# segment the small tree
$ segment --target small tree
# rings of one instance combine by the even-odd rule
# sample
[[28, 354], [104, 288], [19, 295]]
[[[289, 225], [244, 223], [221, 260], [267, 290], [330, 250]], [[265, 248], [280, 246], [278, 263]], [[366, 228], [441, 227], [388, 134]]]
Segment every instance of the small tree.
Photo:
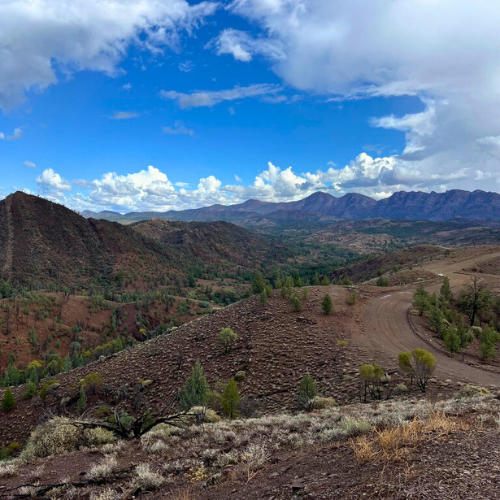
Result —
[[324, 314], [329, 315], [332, 313], [333, 309], [333, 302], [331, 297], [329, 294], [325, 294], [322, 301], [322, 310]]
[[298, 396], [299, 403], [302, 408], [307, 410], [311, 409], [311, 403], [314, 398], [318, 395], [318, 391], [317, 386], [315, 381], [309, 373], [310, 372], [306, 372], [300, 383], [299, 387]]
[[197, 361], [194, 366], [190, 375], [181, 391], [180, 398], [180, 407], [182, 411], [187, 411], [193, 407], [198, 406], [206, 406], [209, 389], [209, 386], [205, 376], [203, 368], [199, 361]]
[[217, 340], [224, 346], [224, 351], [227, 355], [235, 341], [238, 339], [238, 336], [231, 328], [227, 327], [222, 329], [217, 335]]
[[294, 312], [298, 312], [302, 310], [302, 307], [299, 295], [296, 293], [291, 296], [290, 301], [292, 305], [292, 309]]
[[227, 416], [231, 419], [237, 418], [236, 417], [240, 400], [240, 397], [236, 381], [233, 376], [228, 383], [226, 387], [222, 396], [222, 403], [223, 409]]
[[6, 412], [12, 410], [15, 406], [16, 402], [13, 394], [10, 388], [11, 387], [7, 387], [2, 400], [2, 410]]
[[443, 283], [440, 290], [440, 297], [443, 302], [448, 303], [452, 300], [453, 296], [452, 295], [449, 278], [448, 277], [444, 277]]
[[373, 399], [381, 399], [382, 395], [381, 381], [384, 376], [384, 371], [380, 365], [376, 364], [365, 364], [360, 367], [360, 378], [364, 385], [364, 401], [366, 402], [368, 392]]
[[490, 307], [492, 300], [490, 292], [485, 288], [484, 284], [480, 282], [479, 278], [473, 277], [470, 284], [462, 290], [459, 296], [457, 305], [459, 309], [469, 317], [470, 326], [474, 326], [477, 315]]
[[498, 341], [499, 334], [491, 327], [487, 326], [481, 332], [479, 338], [479, 349], [482, 360], [495, 359], [497, 354], [496, 349], [496, 344]]
[[263, 292], [261, 291], [264, 291], [266, 286], [266, 282], [263, 277], [261, 272], [259, 270], [255, 270], [252, 276], [252, 282], [251, 284], [252, 288], [252, 292], [255, 294], [259, 294]]
[[440, 308], [436, 306], [432, 306], [430, 310], [429, 319], [429, 324], [432, 329], [438, 334], [440, 338], [442, 338], [445, 330], [446, 323], [446, 319], [443, 313]]
[[82, 383], [80, 386], [80, 393], [79, 398], [77, 402], [77, 407], [78, 411], [83, 412], [87, 407], [87, 399], [85, 387]]
[[423, 349], [414, 349], [413, 351], [400, 353], [398, 359], [399, 363], [399, 367], [417, 381], [418, 386], [422, 392], [425, 392], [426, 385], [435, 368], [435, 357], [429, 352]]
[[430, 305], [430, 297], [428, 292], [424, 289], [423, 285], [419, 285], [414, 295], [413, 300], [413, 306], [420, 311], [420, 315], [423, 315], [423, 312], [429, 309]]
[[449, 325], [445, 330], [443, 334], [443, 338], [444, 344], [447, 350], [452, 354], [461, 350], [461, 340], [458, 334], [457, 327], [454, 325]]

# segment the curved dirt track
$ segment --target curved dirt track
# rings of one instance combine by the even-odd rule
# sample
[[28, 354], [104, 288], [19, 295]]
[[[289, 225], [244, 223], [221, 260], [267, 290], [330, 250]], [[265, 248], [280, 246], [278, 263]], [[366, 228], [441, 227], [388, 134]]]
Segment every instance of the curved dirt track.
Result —
[[366, 307], [362, 329], [357, 329], [353, 334], [352, 343], [376, 362], [386, 366], [397, 366], [397, 357], [400, 352], [416, 348], [423, 348], [433, 353], [437, 360], [435, 375], [441, 379], [449, 379], [483, 386], [500, 385], [500, 375], [470, 366], [435, 349], [415, 335], [408, 322], [407, 315], [408, 308], [411, 306], [413, 291], [394, 290], [388, 291], [386, 295], [374, 298]]

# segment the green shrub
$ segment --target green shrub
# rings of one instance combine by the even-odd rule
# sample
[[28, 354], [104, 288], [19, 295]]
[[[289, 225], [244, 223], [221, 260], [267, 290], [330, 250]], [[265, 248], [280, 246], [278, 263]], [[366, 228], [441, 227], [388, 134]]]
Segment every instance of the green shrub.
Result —
[[4, 412], [8, 412], [14, 408], [16, 404], [14, 396], [9, 386], [6, 388], [2, 401], [2, 409]]
[[291, 296], [290, 301], [292, 305], [292, 309], [294, 312], [298, 312], [302, 310], [302, 307], [299, 295], [296, 293]]
[[238, 338], [238, 336], [231, 328], [227, 327], [222, 329], [217, 335], [217, 340], [221, 343], [224, 348], [224, 353], [228, 353], [231, 347]]
[[222, 395], [222, 403], [223, 409], [226, 415], [231, 419], [236, 418], [240, 397], [236, 381], [233, 376], [229, 381], [223, 394]]
[[181, 391], [180, 398], [180, 407], [182, 411], [186, 411], [195, 406], [205, 406], [207, 402], [207, 398], [209, 390], [209, 386], [205, 376], [203, 368], [199, 361], [197, 361], [194, 366], [190, 375]]
[[423, 349], [414, 349], [413, 351], [400, 353], [398, 359], [399, 363], [399, 367], [417, 381], [418, 386], [422, 392], [425, 392], [427, 382], [431, 376], [435, 368], [436, 361], [434, 356], [429, 352]]
[[315, 381], [309, 373], [310, 372], [306, 372], [300, 383], [298, 393], [298, 399], [300, 406], [304, 409], [311, 410], [311, 403], [314, 398], [318, 395], [318, 391], [317, 386]]
[[322, 310], [324, 314], [329, 315], [332, 313], [333, 309], [333, 302], [331, 297], [329, 294], [325, 294], [322, 301]]

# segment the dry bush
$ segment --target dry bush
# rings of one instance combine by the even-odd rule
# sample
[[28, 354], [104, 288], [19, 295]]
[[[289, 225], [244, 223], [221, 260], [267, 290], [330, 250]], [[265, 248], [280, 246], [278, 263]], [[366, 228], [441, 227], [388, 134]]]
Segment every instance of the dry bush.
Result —
[[83, 447], [92, 447], [100, 444], [116, 442], [116, 438], [111, 432], [101, 429], [88, 429], [82, 432], [80, 427], [74, 425], [70, 419], [63, 417], [56, 417], [39, 426], [32, 432], [24, 450], [20, 454], [21, 461], [30, 462], [35, 460], [35, 459], [67, 453]]
[[375, 460], [382, 460], [387, 461], [398, 460], [414, 446], [421, 442], [424, 442], [431, 434], [434, 440], [457, 430], [467, 430], [469, 427], [466, 422], [447, 416], [443, 411], [435, 411], [426, 419], [416, 418], [408, 424], [376, 430], [374, 435], [371, 439], [365, 435], [359, 437], [355, 439], [351, 439], [349, 443], [357, 460], [362, 463]]
[[115, 456], [111, 455], [105, 455], [99, 464], [94, 464], [91, 468], [87, 475], [90, 480], [97, 481], [102, 481], [107, 479], [111, 477], [117, 468], [118, 464]]
[[19, 463], [16, 461], [10, 461], [8, 462], [0, 462], [0, 478], [5, 477], [12, 477], [16, 476], [19, 467]]
[[165, 478], [160, 474], [156, 472], [152, 471], [149, 464], [144, 463], [138, 465], [135, 470], [135, 475], [132, 482], [132, 485], [134, 488], [144, 490], [142, 491], [154, 490], [158, 488], [164, 484]]

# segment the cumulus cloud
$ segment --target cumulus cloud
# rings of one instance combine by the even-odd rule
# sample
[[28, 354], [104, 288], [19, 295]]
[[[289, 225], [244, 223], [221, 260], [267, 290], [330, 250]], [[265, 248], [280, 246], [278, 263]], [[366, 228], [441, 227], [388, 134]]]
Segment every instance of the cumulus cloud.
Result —
[[[201, 178], [195, 188], [191, 188], [189, 183], [180, 181], [172, 183], [164, 172], [153, 166], [135, 173], [120, 175], [111, 171], [92, 181], [77, 180], [72, 184], [85, 189], [69, 197], [65, 196], [70, 185], [49, 169], [39, 177], [38, 182], [51, 187], [43, 192], [58, 193], [58, 200], [78, 209], [109, 209], [122, 212], [135, 211], [160, 211], [189, 209], [218, 204], [224, 205], [238, 203], [251, 199], [275, 202], [298, 200], [318, 191], [330, 192], [336, 196], [341, 196], [349, 192], [358, 192], [378, 199], [389, 196], [398, 190], [432, 189], [438, 191], [445, 191], [450, 184], [465, 179], [466, 171], [458, 170], [447, 174], [422, 172], [411, 168], [408, 162], [394, 157], [372, 157], [363, 152], [342, 168], [335, 167], [304, 172], [295, 172], [292, 167], [282, 168], [269, 161], [266, 169], [259, 173], [251, 184], [243, 186], [241, 178], [235, 175], [236, 184], [225, 184], [213, 175]], [[491, 183], [490, 178], [481, 171], [477, 170], [474, 177]]]
[[0, 75], [0, 107], [7, 109], [22, 102], [26, 91], [33, 89], [43, 89], [57, 81], [57, 72], [69, 73], [82, 70], [92, 70], [114, 75], [120, 72], [118, 66], [131, 43], [159, 55], [166, 47], [178, 48], [180, 35], [183, 30], [189, 34], [208, 16], [212, 15], [218, 7], [217, 3], [207, 1], [192, 5], [186, 0], [111, 0], [104, 2], [100, 0], [21, 0], [11, 0], [6, 2], [0, 2], [0, 57], [2, 64]]
[[24, 165], [29, 168], [36, 168], [36, 164], [33, 162], [27, 160], [23, 162]]
[[127, 120], [139, 117], [139, 113], [134, 112], [122, 111], [116, 111], [111, 117], [110, 115], [110, 119], [115, 120]]
[[159, 95], [165, 99], [177, 101], [179, 107], [183, 109], [201, 107], [212, 107], [224, 101], [232, 101], [255, 97], [270, 96], [278, 94], [282, 89], [280, 85], [266, 84], [255, 84], [245, 87], [241, 87], [237, 86], [232, 89], [216, 91], [197, 91], [190, 93], [182, 93], [175, 91], [170, 91], [162, 90]]
[[0, 132], [0, 140], [11, 141], [15, 141], [21, 139], [23, 134], [22, 133], [22, 129], [20, 128], [16, 128], [11, 135], [3, 133], [5, 132]]
[[[365, 0], [233, 0], [228, 9], [234, 14], [243, 17], [259, 28], [251, 33], [225, 29], [209, 44], [218, 55], [231, 55], [238, 61], [247, 62], [257, 55], [267, 58], [272, 69], [289, 85], [300, 90], [326, 94], [330, 100], [359, 99], [370, 97], [416, 96], [422, 100], [424, 111], [403, 116], [374, 117], [372, 126], [395, 129], [406, 134], [406, 147], [398, 159], [406, 161], [405, 168], [416, 172], [417, 178], [431, 178], [434, 173], [447, 179], [455, 173], [466, 174], [465, 179], [454, 182], [455, 187], [469, 188], [466, 177], [475, 178], [477, 169], [483, 179], [500, 170], [500, 160], [497, 149], [490, 138], [500, 137], [500, 125], [497, 110], [500, 106], [500, 58], [500, 39], [496, 33], [500, 21], [500, 9], [496, 0], [482, 0], [480, 4], [463, 2], [458, 9], [454, 0], [425, 1], [421, 0], [375, 0], [367, 9]], [[491, 183], [483, 182], [478, 187], [491, 188]]]
[[163, 133], [173, 135], [188, 135], [193, 136], [195, 131], [184, 126], [182, 122], [178, 121], [176, 121], [173, 127], [164, 127], [163, 129]]
[[71, 191], [71, 184], [63, 178], [51, 168], [47, 168], [36, 179], [38, 190], [39, 192], [52, 201], [65, 202], [65, 193]]

